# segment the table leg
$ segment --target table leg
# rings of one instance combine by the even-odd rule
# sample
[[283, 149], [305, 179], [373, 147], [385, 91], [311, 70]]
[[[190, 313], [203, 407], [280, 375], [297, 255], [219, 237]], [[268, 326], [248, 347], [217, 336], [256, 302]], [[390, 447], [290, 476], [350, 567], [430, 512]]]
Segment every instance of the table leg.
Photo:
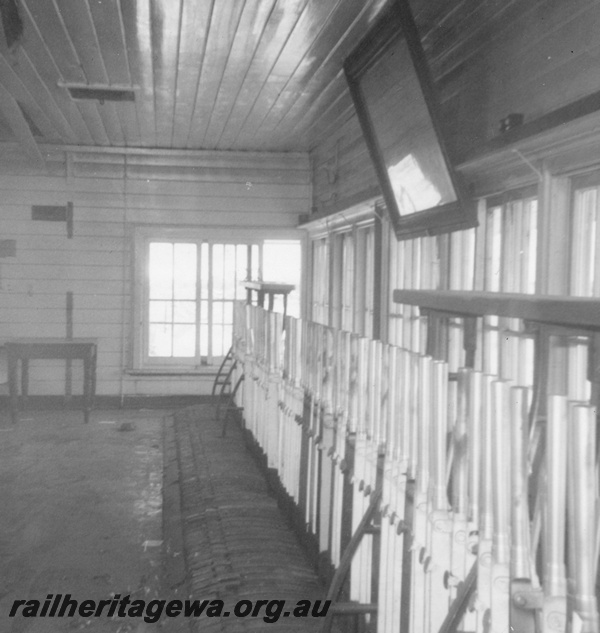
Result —
[[22, 404], [22, 408], [26, 408], [27, 404], [28, 393], [29, 373], [29, 359], [25, 358], [21, 358], [21, 384]]
[[11, 420], [13, 424], [16, 424], [18, 415], [18, 359], [15, 357], [9, 354], [8, 359], [9, 396], [10, 402], [10, 406]]

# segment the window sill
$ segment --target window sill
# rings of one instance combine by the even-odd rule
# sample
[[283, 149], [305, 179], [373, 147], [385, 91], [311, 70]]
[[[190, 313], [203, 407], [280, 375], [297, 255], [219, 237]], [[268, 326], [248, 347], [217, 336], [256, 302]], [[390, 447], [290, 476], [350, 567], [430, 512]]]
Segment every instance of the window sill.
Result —
[[218, 371], [218, 366], [211, 366], [206, 368], [196, 369], [166, 368], [146, 368], [126, 369], [124, 373], [131, 376], [152, 377], [162, 377], [166, 376], [170, 377], [183, 376], [210, 376], [214, 377]]

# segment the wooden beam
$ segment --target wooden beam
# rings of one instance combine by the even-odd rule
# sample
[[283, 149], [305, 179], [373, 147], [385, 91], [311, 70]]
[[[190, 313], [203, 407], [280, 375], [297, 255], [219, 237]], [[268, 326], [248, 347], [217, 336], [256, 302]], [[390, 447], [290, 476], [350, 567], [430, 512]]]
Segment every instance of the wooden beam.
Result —
[[20, 145], [32, 162], [35, 167], [44, 171], [46, 170], [46, 163], [43, 154], [38, 146], [21, 109], [16, 101], [4, 86], [0, 83], [0, 110], [7, 120]]
[[397, 290], [393, 292], [394, 302], [418, 306], [423, 310], [430, 310], [456, 316], [473, 316], [494, 315], [569, 327], [595, 330], [600, 329], [600, 299], [546, 295], [529, 295], [513, 293], [505, 293], [465, 291]]

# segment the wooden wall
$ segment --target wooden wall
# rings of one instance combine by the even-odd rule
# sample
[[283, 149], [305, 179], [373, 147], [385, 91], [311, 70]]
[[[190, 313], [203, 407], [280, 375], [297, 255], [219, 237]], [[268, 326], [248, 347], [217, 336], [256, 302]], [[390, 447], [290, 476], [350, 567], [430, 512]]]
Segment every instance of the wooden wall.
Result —
[[[425, 49], [440, 96], [444, 126], [450, 150], [458, 163], [463, 161], [499, 134], [499, 121], [511, 113], [523, 113], [527, 122], [597, 91], [600, 84], [600, 42], [596, 36], [600, 25], [600, 4], [595, 0], [542, 0], [535, 2], [524, 0], [503, 3], [462, 1], [460, 8], [448, 15], [423, 16], [427, 3], [414, 0], [413, 4]], [[343, 209], [378, 195], [378, 185], [349, 96], [339, 105], [337, 121], [322, 133], [323, 140], [311, 150], [311, 160], [314, 182], [313, 212], [325, 213]], [[497, 13], [489, 20], [492, 4]], [[473, 5], [470, 15], [466, 11], [467, 5]], [[481, 17], [487, 5], [488, 15]]]
[[[66, 293], [74, 293], [74, 336], [99, 338], [98, 395], [203, 393], [211, 380], [153, 377], [122, 374], [128, 363], [131, 333], [132, 285], [132, 228], [136, 223], [204, 227], [229, 227], [233, 239], [236, 228], [259, 227], [290, 229], [297, 226], [299, 215], [308, 213], [310, 202], [308, 158], [302, 154], [267, 155], [253, 154], [196, 153], [185, 157], [175, 154], [108, 154], [76, 152], [62, 158], [54, 156], [47, 175], [0, 175], [0, 239], [16, 239], [17, 257], [0, 258], [0, 344], [11, 337], [36, 336], [66, 336]], [[64, 393], [64, 361], [34, 361], [31, 370], [31, 393], [40, 395]], [[70, 201], [74, 204], [74, 236], [68, 240], [65, 222], [32, 221], [31, 205], [63, 205]], [[73, 393], [80, 393], [81, 383], [79, 365], [74, 361]]]

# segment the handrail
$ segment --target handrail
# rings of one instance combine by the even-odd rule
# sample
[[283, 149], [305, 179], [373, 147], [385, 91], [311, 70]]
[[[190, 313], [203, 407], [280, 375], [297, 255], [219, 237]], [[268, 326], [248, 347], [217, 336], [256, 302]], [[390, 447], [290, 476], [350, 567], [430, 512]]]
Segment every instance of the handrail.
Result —
[[412, 290], [395, 289], [393, 293], [393, 300], [397, 303], [412, 305], [425, 309], [456, 316], [468, 317], [490, 315], [515, 318], [551, 325], [596, 330], [600, 330], [600, 299], [549, 295], [472, 291]]

